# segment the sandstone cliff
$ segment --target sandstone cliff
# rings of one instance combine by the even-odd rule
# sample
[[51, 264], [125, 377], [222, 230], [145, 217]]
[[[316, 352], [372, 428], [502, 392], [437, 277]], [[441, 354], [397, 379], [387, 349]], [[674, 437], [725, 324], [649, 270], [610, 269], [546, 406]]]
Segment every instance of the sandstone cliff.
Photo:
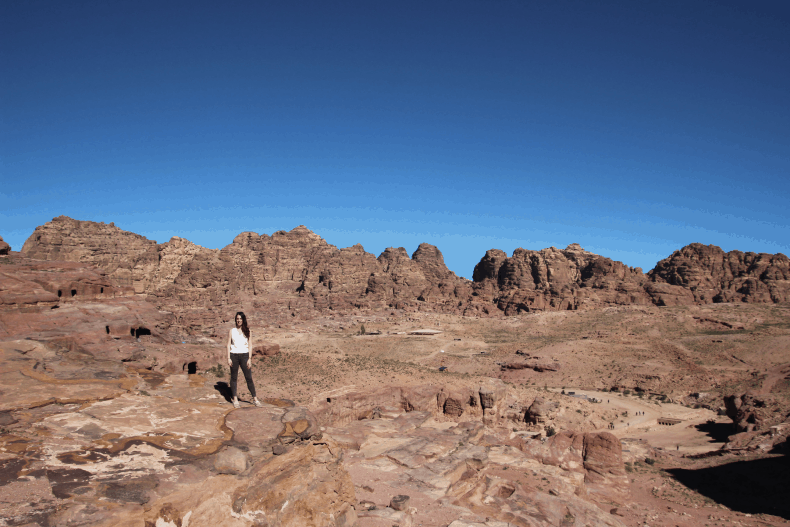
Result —
[[790, 261], [786, 255], [735, 251], [725, 252], [717, 246], [693, 243], [675, 252], [669, 257], [659, 262], [648, 274], [650, 281], [646, 289], [656, 304], [663, 305], [700, 303], [739, 302], [775, 303], [790, 300]]
[[489, 250], [474, 269], [473, 282], [459, 277], [446, 267], [441, 252], [433, 245], [422, 243], [410, 257], [404, 248], [389, 248], [376, 258], [360, 245], [339, 249], [303, 226], [270, 235], [244, 231], [222, 250], [204, 248], [178, 237], [160, 244], [110, 224], [81, 221], [62, 216], [38, 227], [24, 245], [21, 254], [33, 259], [77, 261], [97, 265], [114, 283], [168, 306], [193, 309], [183, 314], [182, 326], [200, 326], [206, 311], [242, 309], [258, 311], [269, 320], [282, 320], [292, 317], [308, 318], [320, 312], [389, 308], [475, 315], [503, 313], [507, 315], [546, 310], [574, 310], [599, 306], [644, 304], [683, 305], [717, 302], [782, 302], [790, 299], [790, 263], [787, 256], [723, 251], [718, 247], [692, 244], [672, 254], [649, 273], [592, 253], [573, 243], [563, 250], [552, 247], [538, 251], [516, 249], [511, 257], [499, 249]]
[[501, 250], [490, 250], [475, 268], [473, 277], [477, 294], [492, 301], [507, 314], [548, 310], [567, 310], [606, 304], [647, 304], [651, 301], [644, 289], [645, 277], [641, 270], [586, 251], [577, 244], [571, 244], [564, 251], [553, 247], [539, 251], [517, 249], [510, 258]]
[[273, 317], [308, 316], [315, 311], [381, 307], [454, 311], [471, 298], [471, 282], [458, 277], [447, 268], [438, 248], [423, 243], [410, 258], [404, 248], [388, 248], [378, 258], [364, 250], [361, 245], [340, 249], [330, 244], [304, 226], [270, 235], [245, 232], [238, 235], [231, 244], [220, 250], [207, 249], [177, 237], [161, 244], [106, 224], [75, 220], [61, 216], [35, 230], [22, 249], [22, 254], [33, 259], [90, 262], [102, 269], [117, 284], [133, 287], [135, 292], [169, 305], [211, 310], [225, 306], [263, 309]]

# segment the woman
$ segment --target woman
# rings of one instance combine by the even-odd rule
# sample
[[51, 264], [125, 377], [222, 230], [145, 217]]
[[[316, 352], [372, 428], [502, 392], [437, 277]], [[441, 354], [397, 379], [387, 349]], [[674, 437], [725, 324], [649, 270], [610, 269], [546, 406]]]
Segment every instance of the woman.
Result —
[[238, 368], [241, 367], [249, 390], [253, 398], [253, 403], [258, 407], [262, 406], [256, 395], [256, 392], [251, 373], [251, 336], [248, 328], [245, 314], [241, 311], [236, 313], [235, 318], [235, 327], [230, 329], [227, 342], [228, 362], [231, 369], [231, 378], [230, 383], [232, 395], [232, 403], [235, 408], [239, 408], [239, 404], [237, 396], [237, 386]]

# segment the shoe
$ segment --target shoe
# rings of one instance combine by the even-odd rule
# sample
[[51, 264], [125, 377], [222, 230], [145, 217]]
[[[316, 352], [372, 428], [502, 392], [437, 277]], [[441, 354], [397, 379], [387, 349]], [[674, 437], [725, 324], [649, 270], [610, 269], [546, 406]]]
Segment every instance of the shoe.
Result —
[[257, 407], [261, 407], [262, 405], [262, 404], [258, 399], [257, 397], [254, 397], [253, 400], [254, 405]]
[[234, 400], [233, 399], [232, 403], [235, 409], [236, 408], [240, 408], [240, 403], [239, 405], [238, 399]]

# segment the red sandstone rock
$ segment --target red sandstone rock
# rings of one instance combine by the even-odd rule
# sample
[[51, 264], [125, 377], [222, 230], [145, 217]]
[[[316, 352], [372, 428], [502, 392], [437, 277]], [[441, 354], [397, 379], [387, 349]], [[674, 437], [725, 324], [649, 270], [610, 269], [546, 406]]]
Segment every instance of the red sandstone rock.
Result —
[[758, 431], [764, 429], [767, 421], [772, 417], [776, 406], [772, 396], [768, 395], [759, 395], [751, 392], [747, 392], [743, 394], [725, 396], [724, 401], [727, 416], [732, 419], [737, 432], [747, 432]]
[[476, 398], [470, 389], [464, 389], [462, 386], [457, 388], [452, 388], [447, 391], [443, 390], [437, 395], [437, 402], [444, 414], [453, 417], [460, 417], [463, 413], [471, 407], [470, 403], [475, 402]]
[[729, 302], [747, 302], [770, 303], [783, 302], [790, 299], [790, 260], [784, 254], [771, 254], [735, 251], [725, 252], [717, 246], [693, 243], [675, 252], [669, 257], [659, 262], [653, 270], [647, 274], [652, 283], [647, 290], [658, 305], [670, 305], [678, 303], [689, 303], [690, 298], [694, 303]]
[[261, 343], [254, 346], [253, 349], [253, 356], [272, 356], [276, 355], [280, 353], [280, 348], [279, 344], [273, 343]]
[[6, 242], [3, 239], [1, 235], [0, 237], [0, 255], [8, 255], [11, 249], [10, 245]]
[[553, 362], [549, 362], [527, 361], [528, 362], [510, 363], [506, 363], [502, 364], [502, 369], [512, 369], [516, 370], [521, 369], [532, 369], [538, 372], [551, 371], [559, 371], [560, 367], [559, 363]]
[[223, 250], [207, 249], [176, 237], [161, 244], [107, 224], [73, 220], [62, 216], [38, 228], [24, 244], [21, 254], [35, 259], [79, 261], [96, 265], [115, 283], [172, 308], [201, 307], [184, 313], [178, 324], [191, 334], [211, 335], [220, 321], [242, 305], [253, 305], [250, 318], [258, 325], [295, 318], [309, 318], [321, 312], [391, 307], [413, 311], [420, 310], [482, 316], [503, 312], [507, 315], [537, 311], [579, 309], [599, 306], [642, 304], [673, 305], [714, 302], [781, 302], [790, 299], [790, 263], [787, 256], [723, 251], [717, 247], [691, 244], [659, 263], [646, 277], [640, 269], [586, 251], [575, 243], [562, 250], [552, 248], [536, 251], [517, 249], [510, 258], [502, 250], [490, 249], [474, 269], [473, 282], [460, 278], [448, 270], [438, 248], [422, 243], [410, 258], [404, 248], [388, 248], [377, 258], [358, 245], [339, 250], [303, 226], [270, 235], [242, 232]]
[[546, 421], [550, 407], [543, 397], [537, 396], [533, 401], [533, 402], [525, 412], [524, 418], [527, 423], [534, 424], [540, 424]]
[[231, 244], [219, 251], [206, 249], [179, 238], [160, 244], [114, 226], [59, 217], [35, 230], [21, 251], [30, 258], [90, 262], [104, 270], [110, 278], [123, 285], [133, 286], [135, 291], [174, 307], [185, 305], [205, 308], [185, 314], [181, 324], [193, 330], [216, 325], [216, 320], [246, 301], [261, 309], [262, 320], [253, 320], [259, 324], [292, 317], [308, 317], [326, 309], [345, 310], [389, 305], [412, 309], [425, 306], [437, 311], [457, 312], [471, 296], [471, 284], [448, 270], [438, 249], [427, 244], [421, 245], [410, 259], [404, 249], [387, 249], [377, 259], [360, 245], [338, 250], [302, 225], [289, 232], [279, 231], [270, 236], [248, 232], [238, 235]]
[[536, 311], [577, 309], [594, 305], [609, 304], [646, 304], [651, 301], [643, 289], [645, 278], [640, 268], [633, 268], [586, 251], [577, 244], [571, 244], [564, 250], [550, 248], [537, 251], [517, 249], [509, 259], [503, 251], [490, 250], [476, 267], [473, 275], [475, 291], [484, 298], [489, 298], [507, 314]]
[[630, 484], [625, 472], [620, 441], [612, 434], [607, 432], [591, 433], [561, 432], [551, 437], [543, 444], [537, 441], [528, 441], [522, 448], [529, 455], [545, 464], [556, 466], [572, 472], [584, 472], [586, 491], [601, 498], [621, 502], [630, 494]]

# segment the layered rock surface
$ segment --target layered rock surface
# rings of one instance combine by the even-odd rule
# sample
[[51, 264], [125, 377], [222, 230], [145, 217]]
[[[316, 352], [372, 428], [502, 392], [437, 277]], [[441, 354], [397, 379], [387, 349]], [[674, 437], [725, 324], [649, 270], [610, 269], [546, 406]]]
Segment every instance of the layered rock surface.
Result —
[[[302, 435], [299, 443], [280, 456], [272, 455], [284, 429], [298, 427], [300, 419], [289, 419], [288, 415], [308, 413], [287, 401], [271, 400], [264, 407], [235, 410], [197, 375], [181, 374], [149, 380], [118, 362], [76, 358], [60, 352], [33, 340], [3, 342], [0, 363], [3, 373], [4, 402], [0, 414], [4, 430], [0, 440], [0, 516], [10, 525], [218, 525], [349, 526], [356, 521], [353, 483], [343, 465], [341, 450], [331, 440]], [[37, 373], [42, 362], [47, 362], [46, 373]]]

